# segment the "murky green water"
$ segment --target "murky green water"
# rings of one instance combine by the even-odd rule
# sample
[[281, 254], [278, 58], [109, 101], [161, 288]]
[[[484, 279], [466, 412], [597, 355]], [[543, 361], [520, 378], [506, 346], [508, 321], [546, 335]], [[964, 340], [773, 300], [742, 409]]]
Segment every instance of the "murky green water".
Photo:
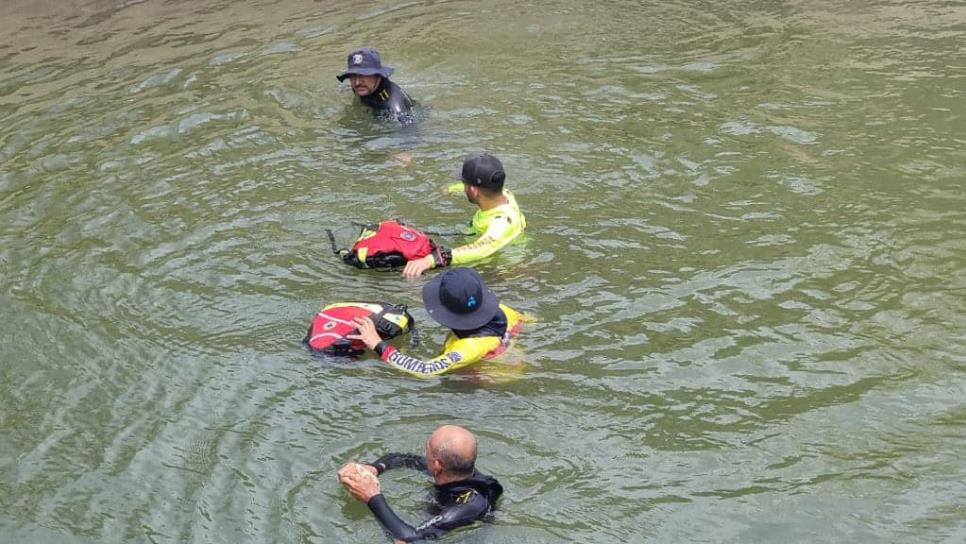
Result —
[[[35, 3], [17, 0], [0, 8], [0, 542], [382, 542], [384, 537], [367, 510], [344, 495], [333, 473], [346, 460], [418, 448], [439, 422], [461, 422], [481, 434], [481, 465], [508, 488], [495, 523], [448, 538], [452, 542], [961, 542], [966, 540], [966, 114], [966, 9], [961, 2], [433, 2], [85, 1]], [[427, 338], [417, 353], [431, 356], [443, 335], [420, 308], [420, 282], [347, 268], [328, 254], [324, 227], [397, 216], [435, 230], [450, 230], [470, 217], [467, 202], [438, 192], [465, 154], [483, 149], [502, 157], [530, 227], [527, 242], [478, 267], [506, 303], [536, 315], [507, 363], [430, 381], [407, 378], [370, 359], [351, 365], [310, 358], [299, 343], [309, 318], [325, 301], [380, 298], [413, 304]], [[404, 88], [431, 110], [417, 135], [402, 135], [369, 119], [335, 79], [348, 49], [376, 45]], [[418, 520], [426, 481], [402, 473], [385, 479], [384, 490], [404, 518]], [[415, 157], [407, 167], [394, 158], [403, 150]]]

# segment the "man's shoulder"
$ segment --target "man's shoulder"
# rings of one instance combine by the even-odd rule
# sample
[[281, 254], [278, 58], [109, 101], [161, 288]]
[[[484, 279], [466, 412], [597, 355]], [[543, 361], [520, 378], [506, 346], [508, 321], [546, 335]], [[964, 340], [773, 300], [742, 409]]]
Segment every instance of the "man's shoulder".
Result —
[[501, 302], [499, 306], [506, 316], [507, 317], [508, 325], [512, 327], [514, 324], [522, 318], [522, 314], [516, 310]]
[[392, 80], [387, 78], [386, 83], [390, 90], [395, 91], [404, 92], [402, 88], [399, 84]]
[[514, 232], [518, 235], [525, 227], [525, 217], [511, 193], [505, 191], [504, 194], [507, 198], [507, 202], [493, 208], [484, 212], [479, 209], [477, 213], [481, 214], [479, 219], [485, 221], [486, 224], [492, 225], [496, 222], [503, 221], [509, 228], [509, 232]]
[[493, 218], [499, 217], [512, 218], [522, 216], [522, 213], [513, 195], [507, 191], [503, 193], [507, 200], [506, 202], [485, 211], [478, 209], [474, 214]]
[[407, 93], [394, 81], [387, 79], [386, 81], [389, 93], [389, 101], [401, 105], [408, 107], [412, 106], [413, 101]]
[[461, 494], [471, 491], [473, 492], [466, 496], [468, 501], [471, 497], [480, 496], [489, 503], [494, 503], [503, 492], [503, 488], [497, 479], [491, 476], [477, 472], [475, 472], [472, 477], [454, 484], [453, 490]]
[[521, 216], [523, 215], [514, 194], [508, 190], [504, 189], [503, 193], [507, 201], [507, 202], [499, 207], [502, 208], [509, 214], [516, 216]]
[[473, 484], [456, 486], [449, 491], [449, 499], [447, 502], [447, 508], [459, 509], [472, 512], [472, 517], [482, 516], [491, 510], [493, 506], [491, 495], [487, 490]]

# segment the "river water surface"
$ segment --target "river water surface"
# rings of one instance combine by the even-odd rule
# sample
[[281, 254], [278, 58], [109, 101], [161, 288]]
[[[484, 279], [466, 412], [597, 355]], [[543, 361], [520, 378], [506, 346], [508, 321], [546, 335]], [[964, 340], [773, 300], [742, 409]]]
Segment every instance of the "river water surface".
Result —
[[[458, 0], [401, 2], [8, 0], [0, 12], [0, 543], [381, 542], [386, 539], [364, 506], [349, 499], [334, 477], [341, 463], [394, 451], [420, 451], [428, 433], [441, 422], [463, 423], [480, 435], [480, 469], [497, 476], [507, 489], [494, 522], [447, 537], [447, 542], [950, 542], [966, 541], [966, 9], [962, 2], [920, 1], [527, 2]], [[504, 360], [436, 379], [411, 379], [369, 358], [355, 363], [312, 358], [299, 343], [313, 313], [328, 301], [381, 299], [411, 304], [425, 340], [414, 354], [431, 357], [445, 334], [421, 308], [420, 281], [348, 268], [332, 257], [323, 228], [394, 216], [434, 230], [456, 230], [473, 212], [463, 197], [440, 193], [464, 155], [481, 149], [501, 157], [529, 225], [526, 239], [477, 267], [504, 301], [534, 317]], [[378, 47], [397, 80], [428, 112], [417, 131], [403, 134], [372, 119], [335, 80], [349, 50], [362, 44]], [[383, 490], [404, 519], [420, 521], [428, 481], [406, 472], [383, 477]]]

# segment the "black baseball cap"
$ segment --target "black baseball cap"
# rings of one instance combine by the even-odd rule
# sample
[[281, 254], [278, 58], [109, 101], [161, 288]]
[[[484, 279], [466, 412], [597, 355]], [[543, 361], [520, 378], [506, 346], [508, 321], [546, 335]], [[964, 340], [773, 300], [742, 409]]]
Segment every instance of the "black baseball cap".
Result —
[[487, 286], [475, 270], [463, 267], [449, 269], [435, 277], [422, 288], [423, 301], [431, 317], [442, 325], [458, 330], [470, 330], [479, 328], [492, 320], [499, 310], [499, 302], [497, 297]]
[[341, 82], [352, 74], [361, 75], [379, 75], [386, 78], [393, 73], [394, 69], [391, 67], [382, 65], [379, 53], [375, 49], [367, 48], [360, 48], [350, 53], [347, 57], [347, 69], [336, 77]]
[[481, 153], [472, 155], [465, 159], [461, 168], [453, 173], [453, 177], [475, 186], [486, 187], [502, 187], [506, 177], [502, 164], [499, 159], [487, 153]]

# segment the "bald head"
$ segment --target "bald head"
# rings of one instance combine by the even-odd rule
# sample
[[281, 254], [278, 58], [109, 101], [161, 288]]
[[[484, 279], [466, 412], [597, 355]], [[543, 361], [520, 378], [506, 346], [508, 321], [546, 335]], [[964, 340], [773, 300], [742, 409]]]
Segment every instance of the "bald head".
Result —
[[439, 461], [447, 472], [454, 475], [468, 476], [473, 473], [477, 452], [477, 444], [475, 436], [465, 428], [453, 425], [444, 425], [435, 430], [430, 437], [427, 446], [429, 455]]

